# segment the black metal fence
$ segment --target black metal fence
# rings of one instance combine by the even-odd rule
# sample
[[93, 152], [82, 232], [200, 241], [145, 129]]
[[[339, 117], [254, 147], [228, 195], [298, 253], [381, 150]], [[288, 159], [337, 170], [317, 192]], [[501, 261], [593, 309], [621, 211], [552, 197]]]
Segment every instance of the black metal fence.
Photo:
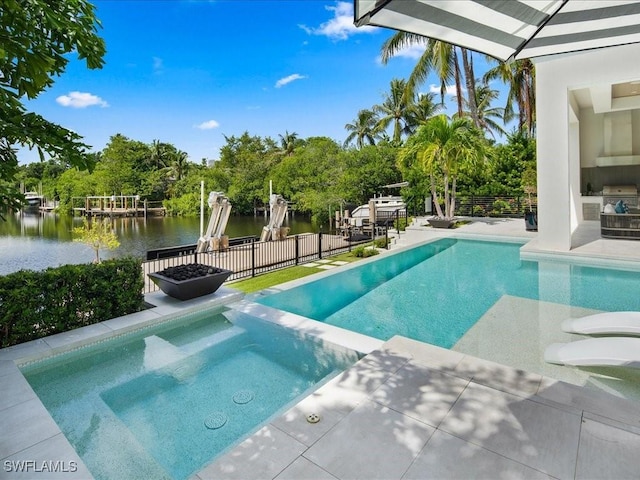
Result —
[[[523, 217], [525, 212], [529, 210], [529, 198], [526, 196], [503, 196], [499, 197], [487, 196], [457, 196], [455, 214], [461, 216], [486, 217]], [[537, 211], [537, 197], [532, 195], [531, 200], [533, 211]]]
[[[251, 277], [277, 269], [305, 263], [352, 250], [354, 246], [369, 242], [373, 238], [365, 238], [357, 240], [350, 240], [340, 235], [318, 233], [291, 236], [279, 241], [260, 242], [256, 237], [242, 237], [238, 239], [229, 239], [229, 248], [203, 253], [198, 253], [195, 245], [186, 245], [155, 250], [147, 252], [147, 259], [142, 265], [145, 282], [145, 294], [159, 289], [150, 279], [146, 274], [160, 271], [168, 267], [192, 263], [198, 263], [233, 271], [228, 280], [233, 280]], [[384, 238], [388, 234], [384, 231]]]

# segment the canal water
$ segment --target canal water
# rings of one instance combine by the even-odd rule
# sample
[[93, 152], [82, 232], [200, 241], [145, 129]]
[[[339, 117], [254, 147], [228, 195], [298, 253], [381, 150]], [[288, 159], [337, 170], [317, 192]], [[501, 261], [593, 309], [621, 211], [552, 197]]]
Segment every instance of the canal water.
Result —
[[[26, 212], [4, 213], [5, 220], [0, 219], [0, 276], [23, 269], [40, 270], [65, 264], [87, 263], [94, 260], [95, 254], [92, 248], [82, 243], [73, 241], [72, 232], [73, 227], [82, 225], [82, 217], [61, 216], [54, 213]], [[120, 247], [112, 251], [101, 249], [101, 258], [110, 258], [131, 255], [145, 258], [147, 251], [159, 248], [195, 244], [200, 236], [200, 217], [113, 218], [113, 227], [119, 239]], [[259, 237], [268, 220], [262, 216], [230, 216], [225, 233], [231, 238], [252, 235]], [[297, 215], [288, 217], [284, 225], [290, 228], [290, 234], [295, 234], [320, 231], [321, 226], [312, 224], [308, 218]], [[206, 216], [204, 222], [205, 230], [209, 219]]]

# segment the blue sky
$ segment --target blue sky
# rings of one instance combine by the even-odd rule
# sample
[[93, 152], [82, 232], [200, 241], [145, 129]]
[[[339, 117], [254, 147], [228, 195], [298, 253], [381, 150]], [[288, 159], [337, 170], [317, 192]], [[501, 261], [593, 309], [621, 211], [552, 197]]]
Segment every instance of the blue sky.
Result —
[[[28, 109], [80, 134], [93, 151], [103, 150], [111, 136], [120, 133], [134, 140], [150, 143], [154, 140], [170, 143], [188, 153], [191, 161], [199, 163], [202, 158], [217, 159], [227, 136], [248, 134], [279, 139], [279, 135], [295, 132], [299, 137], [326, 136], [342, 143], [348, 134], [343, 125], [353, 122], [359, 110], [381, 103], [392, 79], [408, 77], [420, 52], [413, 49], [383, 65], [379, 59], [381, 45], [393, 32], [385, 28], [354, 28], [352, 3], [327, 0], [140, 0], [93, 0], [103, 27], [99, 33], [105, 40], [107, 49], [104, 68], [90, 71], [73, 56], [66, 71], [51, 88], [26, 105]], [[21, 150], [18, 157], [22, 163], [38, 160], [36, 151]], [[434, 76], [423, 85], [422, 92], [438, 86]], [[485, 68], [480, 57], [476, 57], [476, 74], [481, 75]]]

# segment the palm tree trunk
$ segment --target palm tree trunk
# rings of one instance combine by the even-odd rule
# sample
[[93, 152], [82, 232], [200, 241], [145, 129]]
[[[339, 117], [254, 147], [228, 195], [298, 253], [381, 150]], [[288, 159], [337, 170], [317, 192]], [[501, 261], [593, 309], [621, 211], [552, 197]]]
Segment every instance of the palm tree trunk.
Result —
[[448, 174], [445, 173], [443, 177], [444, 177], [444, 190], [445, 212], [445, 217], [449, 217], [450, 206], [449, 189], [449, 181]]
[[466, 49], [461, 47], [461, 52], [463, 60], [463, 64], [465, 75], [465, 79], [467, 90], [468, 102], [469, 108], [473, 123], [479, 130], [481, 128], [478, 113], [476, 94], [475, 80], [472, 61], [469, 57], [472, 54]]
[[456, 95], [458, 110], [458, 116], [461, 117], [463, 116], [463, 98], [461, 82], [461, 74], [456, 51], [455, 47], [453, 47], [454, 76], [455, 80], [456, 90], [457, 94]]
[[448, 214], [449, 219], [454, 217], [456, 198], [456, 179], [455, 176], [452, 180], [452, 188], [451, 195], [450, 210]]
[[431, 188], [431, 193], [433, 202], [435, 206], [436, 210], [437, 217], [443, 218], [444, 217], [439, 201], [436, 191], [435, 180], [435, 179], [432, 173], [430, 176]]

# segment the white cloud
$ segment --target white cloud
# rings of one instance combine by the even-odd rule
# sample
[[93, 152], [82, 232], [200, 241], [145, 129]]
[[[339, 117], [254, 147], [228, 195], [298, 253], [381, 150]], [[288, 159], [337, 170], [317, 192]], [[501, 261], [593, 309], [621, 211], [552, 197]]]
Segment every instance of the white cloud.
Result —
[[276, 82], [275, 87], [276, 88], [281, 88], [281, 87], [290, 83], [294, 81], [304, 79], [308, 77], [296, 73], [280, 79]]
[[305, 25], [298, 25], [309, 34], [320, 35], [326, 36], [335, 40], [344, 40], [357, 33], [370, 33], [376, 31], [376, 28], [370, 26], [356, 27], [353, 21], [354, 17], [353, 6], [352, 2], [345, 2], [339, 1], [333, 6], [325, 6], [327, 10], [333, 12], [333, 17], [329, 21], [322, 23], [318, 28], [311, 28]]
[[215, 128], [219, 127], [219, 123], [217, 121], [213, 120], [208, 120], [194, 127], [203, 130], [215, 129]]
[[[455, 84], [453, 85], [446, 85], [446, 89], [445, 93], [449, 96], [454, 97], [457, 95], [457, 92]], [[429, 88], [429, 92], [434, 93], [439, 95], [441, 91], [439, 85], [434, 84], [430, 84]], [[463, 87], [463, 92], [466, 91]]]
[[67, 95], [63, 95], [56, 98], [56, 102], [62, 106], [76, 108], [84, 108], [96, 105], [103, 107], [109, 107], [108, 103], [98, 96], [85, 92], [73, 91]]

